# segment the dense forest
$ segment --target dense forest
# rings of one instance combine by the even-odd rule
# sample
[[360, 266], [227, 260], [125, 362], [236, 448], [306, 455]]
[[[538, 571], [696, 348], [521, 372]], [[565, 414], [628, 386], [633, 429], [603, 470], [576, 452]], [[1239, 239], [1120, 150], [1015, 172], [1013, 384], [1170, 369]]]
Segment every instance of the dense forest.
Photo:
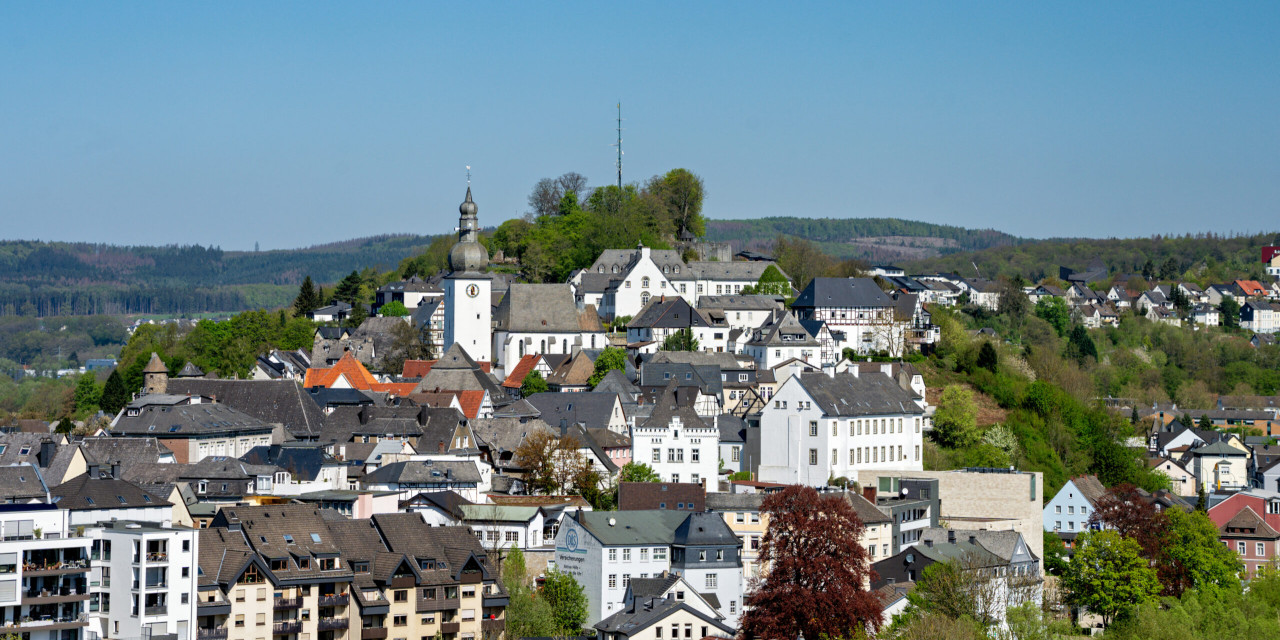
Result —
[[812, 241], [824, 252], [836, 258], [856, 258], [874, 262], [914, 259], [1023, 243], [1024, 239], [991, 229], [974, 230], [960, 227], [889, 218], [832, 219], [826, 218], [769, 217], [743, 220], [708, 220], [706, 240], [731, 243], [736, 251], [747, 250], [770, 253], [775, 237], [784, 236]]
[[225, 252], [217, 247], [187, 246], [151, 247], [29, 241], [0, 241], [0, 315], [39, 316], [105, 314], [189, 314], [278, 307], [287, 304], [306, 275], [320, 282], [335, 282], [354, 269], [373, 267], [391, 269], [408, 257], [420, 254], [432, 242], [432, 237], [405, 235], [371, 237], [300, 249], [254, 252]]
[[988, 248], [976, 252], [941, 256], [907, 262], [901, 265], [913, 273], [953, 272], [972, 277], [975, 263], [983, 278], [1020, 276], [1032, 281], [1059, 276], [1059, 267], [1067, 267], [1077, 271], [1085, 271], [1093, 261], [1102, 261], [1113, 276], [1124, 278], [1130, 275], [1141, 274], [1148, 262], [1158, 268], [1169, 262], [1176, 271], [1176, 278], [1208, 284], [1245, 276], [1255, 279], [1262, 278], [1261, 248], [1278, 240], [1274, 233], [1245, 236], [1223, 236], [1210, 233], [1180, 236], [1156, 236], [1134, 239], [1057, 239]]

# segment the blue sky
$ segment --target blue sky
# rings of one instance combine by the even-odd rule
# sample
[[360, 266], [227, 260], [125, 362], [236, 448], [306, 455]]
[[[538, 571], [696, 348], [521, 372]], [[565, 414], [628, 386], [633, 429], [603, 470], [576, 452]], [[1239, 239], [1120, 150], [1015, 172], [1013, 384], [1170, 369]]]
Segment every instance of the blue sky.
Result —
[[1256, 231], [1280, 229], [1280, 3], [560, 3], [9, 3], [0, 3], [0, 237], [137, 243], [216, 244], [229, 249], [294, 247], [376, 233], [442, 233], [453, 229], [469, 163], [482, 225], [518, 216], [536, 179], [576, 170], [598, 185], [614, 181], [615, 103], [623, 101], [625, 180], [638, 181], [675, 167], [687, 167], [705, 178], [708, 216], [896, 217], [1002, 230], [1026, 236], [1143, 236], [1157, 233]]

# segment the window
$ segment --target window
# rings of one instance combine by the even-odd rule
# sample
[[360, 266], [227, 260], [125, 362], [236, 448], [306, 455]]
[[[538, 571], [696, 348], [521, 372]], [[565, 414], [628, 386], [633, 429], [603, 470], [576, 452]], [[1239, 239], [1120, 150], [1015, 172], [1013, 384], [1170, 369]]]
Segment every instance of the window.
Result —
[[809, 465], [817, 465], [817, 460], [818, 458], [817, 453], [817, 449], [810, 448], [809, 453]]
[[698, 555], [698, 560], [701, 562], [705, 562], [707, 557], [706, 550], [699, 550]]
[[1247, 546], [1245, 541], [1237, 541], [1237, 548], [1238, 554], [1242, 556], [1246, 555]]
[[1265, 557], [1265, 544], [1262, 542], [1257, 542], [1255, 546], [1256, 556], [1261, 557]]
[[650, 278], [647, 276], [641, 278], [641, 284], [642, 288], [648, 288], [650, 285]]
[[752, 512], [750, 516], [750, 522], [757, 525], [760, 521], [760, 516], [758, 512]]
[[235, 627], [241, 628], [245, 626], [244, 621], [244, 614], [236, 614], [234, 624]]
[[838, 436], [838, 420], [833, 420], [831, 424], [832, 435], [833, 437]]
[[812, 437], [816, 437], [818, 434], [818, 425], [817, 421], [810, 421], [809, 428], [809, 435]]
[[608, 552], [608, 560], [611, 562], [617, 562], [617, 549], [610, 548]]
[[[641, 548], [639, 551], [639, 562], [647, 562], [648, 560], [649, 548]], [[642, 577], [648, 577], [643, 575], [642, 575]]]
[[617, 587], [617, 574], [609, 574], [608, 579], [608, 588], [613, 589]]
[[622, 562], [631, 562], [631, 548], [624, 548], [622, 551]]
[[397, 590], [393, 592], [393, 598], [394, 602], [407, 602], [407, 598], [408, 590]]
[[838, 465], [838, 449], [831, 449], [831, 465], [834, 466]]
[[624, 589], [629, 587], [630, 584], [631, 574], [623, 574], [622, 579], [622, 585]]
[[696, 448], [692, 448], [690, 454], [691, 462], [695, 463], [700, 461], [700, 450]]
[[857, 463], [860, 464], [862, 463], [862, 449], [854, 449], [857, 454]]
[[737, 512], [735, 515], [735, 523], [745, 523], [745, 512]]
[[1055, 513], [1057, 514], [1061, 514], [1062, 512], [1062, 507], [1061, 505], [1057, 505], [1056, 507], [1055, 505]]
[[657, 463], [661, 462], [661, 450], [656, 448], [652, 450], [652, 462]]
[[710, 589], [716, 589], [718, 586], [718, 575], [714, 573], [708, 573], [705, 577], [705, 588]]
[[653, 548], [653, 559], [656, 561], [665, 561], [667, 558], [667, 550], [665, 547]]
[[407, 615], [395, 615], [393, 618], [393, 625], [398, 627], [403, 626], [407, 626]]
[[655, 626], [655, 639], [660, 640], [663, 638], [663, 630], [661, 626]]
[[1068, 514], [1074, 514], [1075, 512], [1075, 508], [1073, 505], [1069, 505], [1068, 508]]
[[915, 461], [919, 461], [920, 459], [920, 445], [915, 445], [915, 450], [914, 457]]
[[735, 446], [731, 448], [731, 462], [740, 462], [740, 447]]

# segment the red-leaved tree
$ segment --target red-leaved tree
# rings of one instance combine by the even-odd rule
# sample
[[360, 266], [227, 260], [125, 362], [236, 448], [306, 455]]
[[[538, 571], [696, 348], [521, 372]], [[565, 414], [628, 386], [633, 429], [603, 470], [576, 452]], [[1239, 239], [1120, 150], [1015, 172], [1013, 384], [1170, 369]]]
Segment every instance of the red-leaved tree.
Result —
[[820, 495], [810, 487], [792, 486], [765, 499], [760, 510], [771, 519], [760, 548], [759, 562], [768, 571], [748, 595], [744, 604], [749, 608], [742, 620], [742, 632], [748, 637], [791, 640], [803, 633], [805, 638], [850, 638], [881, 628], [882, 607], [878, 598], [864, 588], [875, 577], [869, 565], [867, 553], [859, 542], [865, 527], [847, 500], [841, 495]]
[[1132, 484], [1122, 484], [1109, 490], [1097, 500], [1090, 522], [1100, 524], [1107, 528], [1114, 529], [1122, 536], [1134, 539], [1142, 548], [1144, 557], [1152, 561], [1158, 560], [1168, 528], [1167, 518], [1156, 507], [1153, 501]]

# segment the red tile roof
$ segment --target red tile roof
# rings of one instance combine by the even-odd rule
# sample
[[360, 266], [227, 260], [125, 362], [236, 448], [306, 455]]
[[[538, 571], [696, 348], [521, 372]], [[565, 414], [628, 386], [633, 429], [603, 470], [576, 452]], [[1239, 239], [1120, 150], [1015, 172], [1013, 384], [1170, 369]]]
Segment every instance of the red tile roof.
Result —
[[464, 415], [469, 419], [476, 419], [484, 397], [485, 392], [481, 390], [474, 390], [472, 391], [460, 391], [456, 393]]
[[345, 378], [352, 387], [359, 390], [389, 393], [396, 396], [402, 396], [412, 392], [416, 383], [381, 383], [357, 360], [348, 352], [331, 368], [309, 368], [305, 374], [303, 387], [308, 388], [317, 387], [332, 388], [341, 378]]
[[536, 366], [540, 356], [535, 354], [523, 356], [517, 364], [513, 367], [511, 372], [501, 385], [507, 388], [521, 388], [524, 379]]

